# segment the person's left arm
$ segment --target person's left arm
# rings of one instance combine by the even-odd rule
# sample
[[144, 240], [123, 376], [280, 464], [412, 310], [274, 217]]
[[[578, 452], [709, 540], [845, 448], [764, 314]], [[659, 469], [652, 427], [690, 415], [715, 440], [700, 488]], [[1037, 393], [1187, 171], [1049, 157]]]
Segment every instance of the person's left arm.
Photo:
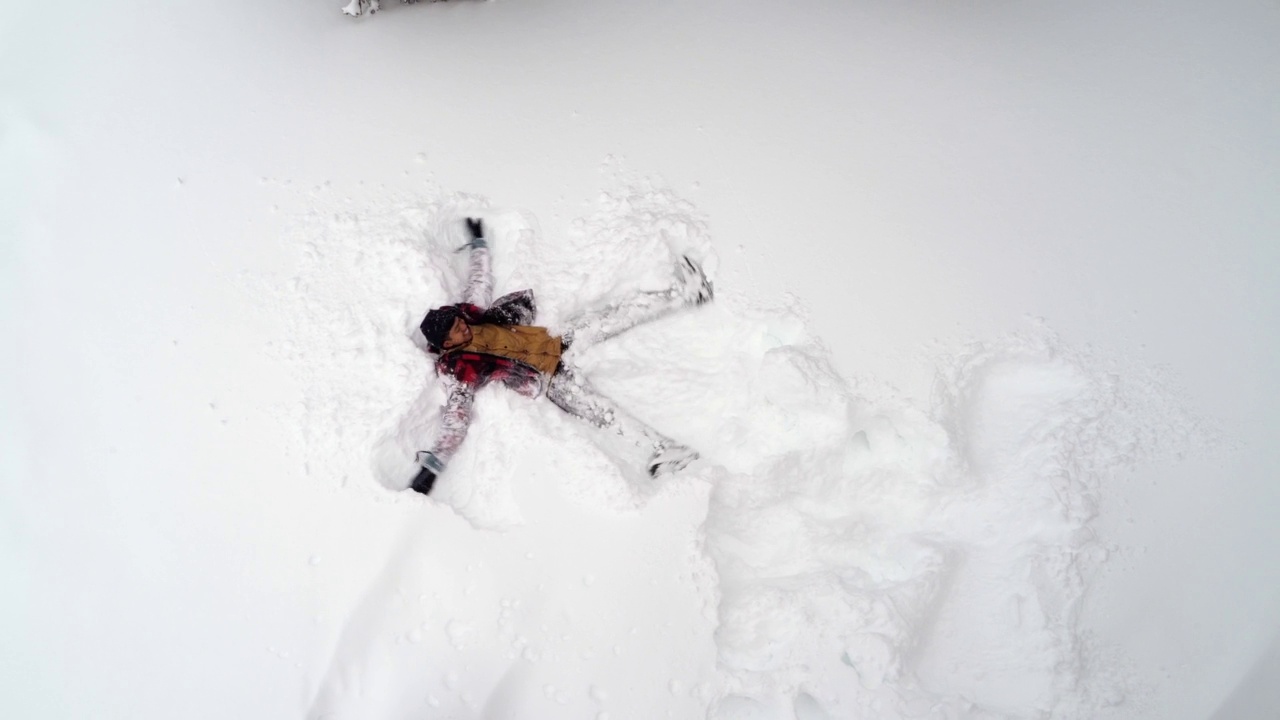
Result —
[[490, 253], [481, 218], [466, 218], [466, 225], [471, 239], [463, 248], [470, 248], [470, 259], [468, 283], [463, 295], [463, 302], [487, 309], [491, 303], [494, 284], [492, 274]]

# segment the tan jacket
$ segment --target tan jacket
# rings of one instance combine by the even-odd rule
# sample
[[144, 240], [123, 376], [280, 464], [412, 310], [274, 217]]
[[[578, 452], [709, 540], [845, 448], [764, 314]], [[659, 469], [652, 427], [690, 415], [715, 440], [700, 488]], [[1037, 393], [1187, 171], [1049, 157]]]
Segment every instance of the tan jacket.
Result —
[[550, 335], [546, 328], [526, 325], [513, 325], [479, 324], [471, 326], [472, 341], [457, 350], [490, 354], [525, 363], [548, 375], [554, 373], [560, 360], [563, 348], [560, 338]]

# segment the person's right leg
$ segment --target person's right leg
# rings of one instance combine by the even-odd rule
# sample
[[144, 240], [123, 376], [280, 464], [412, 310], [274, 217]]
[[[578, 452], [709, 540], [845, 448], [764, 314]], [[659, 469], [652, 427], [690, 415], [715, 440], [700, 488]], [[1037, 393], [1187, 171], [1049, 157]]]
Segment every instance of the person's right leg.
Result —
[[713, 287], [698, 264], [686, 256], [682, 256], [676, 267], [677, 276], [675, 286], [665, 291], [643, 292], [598, 310], [587, 313], [572, 321], [563, 336], [569, 345], [585, 347], [620, 334], [632, 328], [687, 307], [704, 304], [714, 298]]
[[620, 438], [627, 444], [639, 449], [645, 457], [646, 467], [651, 477], [680, 470], [698, 457], [696, 452], [626, 413], [611, 400], [594, 389], [587, 381], [576, 374], [570, 367], [562, 365], [553, 375], [546, 391], [547, 398], [562, 410]]

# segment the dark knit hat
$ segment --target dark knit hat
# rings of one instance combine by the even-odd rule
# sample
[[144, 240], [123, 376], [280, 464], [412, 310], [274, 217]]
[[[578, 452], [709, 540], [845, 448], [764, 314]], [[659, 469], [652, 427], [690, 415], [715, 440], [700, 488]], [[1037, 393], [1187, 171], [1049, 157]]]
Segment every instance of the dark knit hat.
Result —
[[429, 311], [422, 322], [420, 328], [431, 349], [436, 352], [440, 351], [447, 336], [455, 320], [460, 314], [457, 308], [450, 306], [445, 306]]

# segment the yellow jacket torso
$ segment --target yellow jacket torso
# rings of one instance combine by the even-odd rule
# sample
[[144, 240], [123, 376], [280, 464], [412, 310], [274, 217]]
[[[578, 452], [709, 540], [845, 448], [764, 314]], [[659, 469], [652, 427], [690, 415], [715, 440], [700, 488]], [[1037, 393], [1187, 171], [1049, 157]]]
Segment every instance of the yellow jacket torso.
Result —
[[548, 375], [553, 373], [559, 363], [563, 349], [560, 338], [553, 336], [543, 327], [520, 325], [506, 326], [490, 324], [471, 325], [472, 340], [458, 350], [495, 355], [525, 363]]

